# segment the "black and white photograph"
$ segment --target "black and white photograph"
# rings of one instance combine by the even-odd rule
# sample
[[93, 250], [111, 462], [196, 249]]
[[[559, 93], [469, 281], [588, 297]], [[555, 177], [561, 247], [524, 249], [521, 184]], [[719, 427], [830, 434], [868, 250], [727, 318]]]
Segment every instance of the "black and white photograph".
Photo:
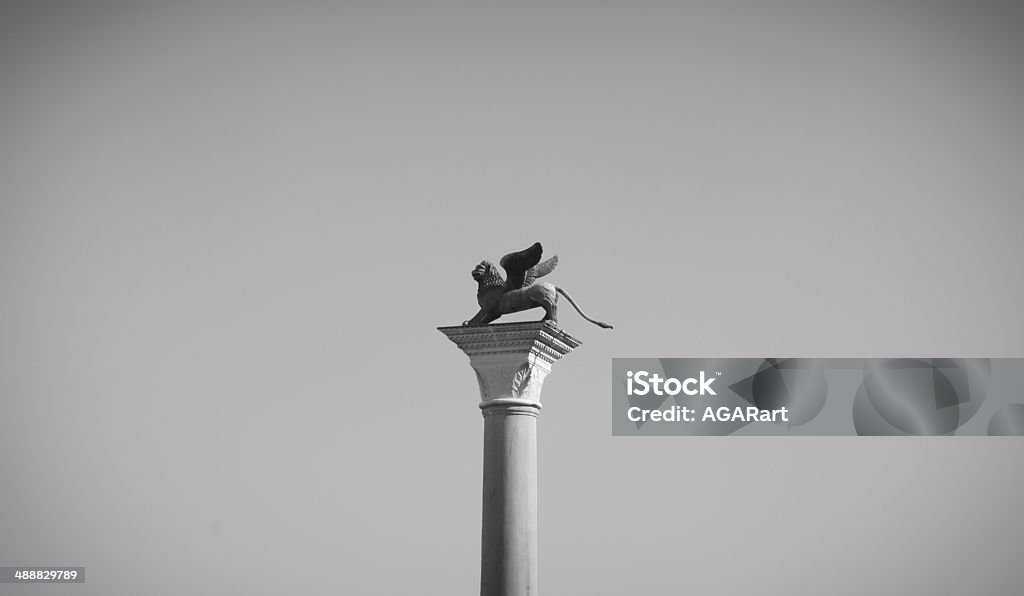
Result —
[[650, 1], [0, 0], [0, 596], [547, 595], [1020, 596], [1024, 587], [1024, 3], [996, 0]]

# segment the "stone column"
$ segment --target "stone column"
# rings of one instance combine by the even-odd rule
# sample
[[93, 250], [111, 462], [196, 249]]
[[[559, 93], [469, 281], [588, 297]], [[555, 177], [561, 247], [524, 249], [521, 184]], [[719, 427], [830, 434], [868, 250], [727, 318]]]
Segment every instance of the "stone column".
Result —
[[481, 596], [534, 596], [538, 595], [537, 534], [537, 463], [536, 424], [541, 405], [541, 386], [553, 363], [580, 345], [580, 341], [547, 322], [529, 322], [467, 327], [439, 327], [441, 331], [468, 355], [479, 384], [484, 425], [483, 505], [481, 568]]

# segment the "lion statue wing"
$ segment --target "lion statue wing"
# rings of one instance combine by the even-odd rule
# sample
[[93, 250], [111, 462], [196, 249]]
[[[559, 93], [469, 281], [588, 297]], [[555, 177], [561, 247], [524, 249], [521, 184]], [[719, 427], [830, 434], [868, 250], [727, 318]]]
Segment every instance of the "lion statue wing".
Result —
[[524, 250], [507, 254], [501, 258], [500, 265], [507, 273], [506, 289], [510, 291], [524, 287], [527, 273], [539, 264], [542, 254], [542, 247], [540, 243], [536, 242], [530, 247]]
[[558, 256], [556, 255], [533, 267], [526, 272], [523, 287], [527, 287], [531, 285], [539, 278], [549, 274], [555, 269], [558, 263]]

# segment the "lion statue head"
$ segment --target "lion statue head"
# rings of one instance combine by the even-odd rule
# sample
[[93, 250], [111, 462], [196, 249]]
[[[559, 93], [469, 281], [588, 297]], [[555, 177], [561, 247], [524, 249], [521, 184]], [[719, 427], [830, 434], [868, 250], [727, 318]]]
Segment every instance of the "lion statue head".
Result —
[[482, 286], [487, 287], [497, 287], [504, 286], [504, 280], [501, 276], [496, 266], [491, 262], [484, 260], [479, 263], [472, 271], [472, 278]]
[[473, 280], [478, 282], [487, 278], [493, 278], [498, 275], [498, 267], [493, 263], [489, 261], [480, 261], [480, 263], [473, 268]]

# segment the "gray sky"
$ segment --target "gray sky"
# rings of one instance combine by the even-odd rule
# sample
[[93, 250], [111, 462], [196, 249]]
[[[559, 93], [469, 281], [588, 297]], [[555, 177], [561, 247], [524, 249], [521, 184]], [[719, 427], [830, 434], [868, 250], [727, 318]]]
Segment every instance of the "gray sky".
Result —
[[[611, 357], [1024, 357], [1022, 194], [1024, 190], [1024, 12], [1009, 2], [793, 2], [674, 3], [281, 3], [7, 2], [0, 13], [0, 565], [86, 565], [88, 581], [80, 594], [460, 594], [477, 592], [482, 428], [476, 383], [467, 361], [434, 327], [459, 323], [476, 312], [472, 266], [539, 240], [562, 260], [551, 280], [568, 289], [588, 313], [617, 327], [604, 332], [562, 308], [562, 326], [585, 342], [548, 377], [540, 426], [540, 582], [549, 594], [778, 593], [1014, 593], [1023, 587], [1022, 441], [994, 439], [612, 438], [609, 385]], [[11, 594], [66, 594], [69, 588], [9, 586]]]

